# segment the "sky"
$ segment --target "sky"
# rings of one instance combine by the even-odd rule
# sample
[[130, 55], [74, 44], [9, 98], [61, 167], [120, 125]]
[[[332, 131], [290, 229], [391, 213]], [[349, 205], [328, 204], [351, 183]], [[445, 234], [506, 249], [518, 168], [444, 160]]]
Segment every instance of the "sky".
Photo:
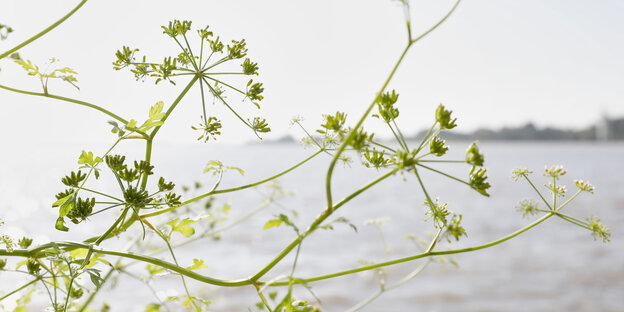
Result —
[[[260, 75], [253, 80], [264, 82], [265, 91], [261, 111], [231, 95], [231, 101], [246, 118], [260, 116], [267, 119], [273, 131], [265, 138], [276, 139], [287, 134], [300, 138], [303, 132], [290, 126], [292, 116], [303, 116], [306, 128], [317, 129], [322, 115], [344, 110], [353, 123], [374, 98], [406, 44], [407, 37], [402, 8], [397, 1], [384, 0], [302, 1], [285, 0], [175, 1], [125, 1], [110, 0], [88, 2], [62, 25], [20, 51], [22, 57], [41, 65], [51, 56], [77, 71], [80, 91], [62, 83], [50, 83], [50, 92], [100, 105], [128, 119], [145, 120], [151, 105], [161, 100], [169, 106], [189, 79], [180, 76], [175, 87], [167, 83], [137, 82], [127, 70], [114, 71], [111, 64], [116, 50], [125, 45], [140, 49], [140, 54], [154, 60], [179, 53], [174, 42], [163, 35], [160, 26], [173, 19], [191, 20], [196, 28], [208, 26], [225, 41], [245, 38], [251, 59], [260, 65]], [[578, 129], [592, 125], [604, 115], [624, 117], [624, 7], [624, 2], [617, 0], [588, 1], [582, 0], [501, 0], [497, 1], [465, 0], [443, 25], [413, 46], [389, 86], [400, 94], [398, 105], [401, 114], [397, 121], [405, 134], [410, 135], [433, 124], [435, 107], [440, 103], [453, 110], [458, 120], [458, 131], [469, 131], [482, 127], [518, 126], [531, 122], [541, 127], [549, 126]], [[0, 90], [0, 131], [3, 141], [13, 147], [40, 142], [108, 142], [113, 140], [105, 115], [73, 104]], [[76, 5], [79, 1], [25, 1], [3, 0], [0, 22], [15, 29], [8, 39], [0, 42], [0, 52], [5, 51], [51, 24]], [[159, 140], [174, 142], [193, 142], [199, 134], [189, 127], [200, 122], [201, 109], [199, 89], [194, 88], [159, 133]], [[422, 32], [438, 21], [452, 6], [455, 1], [411, 1], [411, 11], [414, 33]], [[222, 106], [209, 100], [209, 115], [216, 115], [224, 124], [222, 142], [248, 142], [256, 137]], [[38, 81], [26, 75], [18, 65], [5, 59], [0, 61], [0, 84], [20, 89], [42, 92]], [[379, 121], [372, 120], [364, 126], [386, 138], [391, 135]]]

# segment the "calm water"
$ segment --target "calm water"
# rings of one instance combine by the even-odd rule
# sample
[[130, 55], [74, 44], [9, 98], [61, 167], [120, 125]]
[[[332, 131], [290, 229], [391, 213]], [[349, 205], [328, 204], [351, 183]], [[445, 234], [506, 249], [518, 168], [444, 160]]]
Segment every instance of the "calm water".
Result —
[[[449, 204], [448, 209], [463, 214], [468, 237], [454, 244], [453, 248], [479, 245], [519, 229], [530, 221], [521, 218], [513, 208], [519, 199], [536, 198], [528, 185], [510, 180], [510, 171], [519, 165], [533, 168], [537, 186], [547, 183], [540, 175], [545, 165], [562, 164], [569, 170], [563, 181], [571, 194], [575, 189], [573, 179], [588, 180], [598, 188], [595, 195], [582, 194], [566, 211], [583, 219], [591, 214], [598, 215], [612, 231], [612, 242], [606, 245], [593, 240], [589, 232], [554, 217], [540, 226], [504, 244], [473, 253], [454, 255], [459, 267], [448, 264], [433, 263], [421, 274], [401, 287], [386, 293], [361, 311], [624, 311], [624, 175], [624, 144], [552, 143], [482, 143], [492, 186], [490, 199], [486, 199], [463, 185], [438, 175], [426, 173], [423, 177], [430, 194]], [[364, 225], [365, 220], [383, 218], [390, 220], [381, 228], [390, 250], [389, 259], [415, 254], [419, 251], [405, 236], [411, 233], [422, 238], [434, 230], [430, 224], [424, 222], [424, 198], [413, 176], [397, 176], [378, 185], [340, 209], [335, 215], [347, 218], [359, 228], [357, 233], [345, 225], [336, 225], [334, 231], [319, 231], [303, 244], [296, 276], [304, 277], [325, 274], [359, 266], [359, 261], [380, 262], [387, 258], [379, 235], [374, 227]], [[208, 267], [202, 273], [224, 279], [241, 278], [254, 273], [293, 239], [294, 233], [285, 228], [262, 231], [262, 225], [274, 215], [297, 209], [296, 223], [303, 228], [322, 210], [324, 201], [324, 174], [329, 158], [322, 156], [279, 180], [286, 190], [296, 194], [267, 207], [246, 221], [224, 233], [219, 241], [205, 240], [178, 249], [179, 257], [202, 258]], [[67, 234], [53, 230], [55, 209], [49, 208], [54, 194], [61, 190], [60, 177], [72, 169], [80, 150], [57, 147], [40, 147], [53, 152], [48, 164], [41, 164], [38, 154], [3, 155], [0, 170], [0, 212], [7, 224], [0, 229], [16, 237], [27, 233], [41, 242], [51, 239], [78, 240], [104, 228], [107, 224], [96, 221], [76, 226]], [[166, 146], [155, 151], [156, 173], [177, 181], [200, 181], [209, 189], [212, 177], [201, 173], [207, 160], [215, 159], [246, 169], [244, 178], [232, 173], [225, 176], [221, 187], [234, 186], [258, 180], [297, 162], [312, 153], [298, 146], [273, 144], [241, 147], [208, 145], [186, 146]], [[379, 276], [372, 271], [310, 284], [326, 311], [343, 311], [374, 293], [379, 287]], [[245, 311], [257, 301], [253, 289], [217, 289], [191, 283], [195, 288], [194, 294], [213, 300], [213, 311]], [[131, 278], [123, 277], [117, 288], [109, 291], [114, 310], [141, 310], [139, 303], [155, 301], [150, 289]], [[335, 198], [339, 199], [380, 174], [355, 163], [336, 172], [334, 183]], [[259, 207], [269, 189], [261, 187], [232, 195], [218, 196], [216, 204], [229, 203], [231, 207], [230, 221]], [[183, 293], [179, 279], [163, 276], [153, 284], [161, 296]], [[389, 268], [387, 285], [398, 280], [422, 263], [417, 261]], [[292, 257], [269, 273], [268, 278], [289, 273]], [[436, 166], [465, 177], [469, 168], [460, 164]], [[468, 143], [456, 142], [451, 144], [451, 157], [461, 158]], [[4, 272], [0, 277], [3, 291], [16, 279]], [[296, 295], [313, 300], [306, 288], [296, 288]], [[116, 248], [126, 242], [120, 240], [108, 242], [110, 248]], [[138, 265], [135, 272], [140, 275], [146, 273]], [[104, 185], [100, 188], [114, 190], [114, 185]], [[101, 216], [108, 221], [113, 214]]]

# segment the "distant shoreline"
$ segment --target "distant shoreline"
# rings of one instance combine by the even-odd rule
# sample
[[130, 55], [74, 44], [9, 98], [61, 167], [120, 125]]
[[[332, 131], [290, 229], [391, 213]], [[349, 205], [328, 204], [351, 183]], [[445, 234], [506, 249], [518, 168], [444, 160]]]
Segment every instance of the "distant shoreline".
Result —
[[[540, 128], [531, 123], [518, 127], [506, 127], [496, 130], [481, 128], [469, 133], [464, 133], [452, 131], [442, 131], [439, 136], [443, 139], [453, 141], [514, 142], [601, 142], [624, 141], [624, 118], [616, 119], [609, 119], [605, 117], [595, 125], [584, 129], [576, 130], [562, 129], [550, 127]], [[273, 140], [265, 140], [264, 143], [295, 143], [299, 141], [288, 134], [280, 138]], [[427, 130], [422, 130], [415, 135], [406, 137], [407, 140], [418, 140], [426, 134]]]

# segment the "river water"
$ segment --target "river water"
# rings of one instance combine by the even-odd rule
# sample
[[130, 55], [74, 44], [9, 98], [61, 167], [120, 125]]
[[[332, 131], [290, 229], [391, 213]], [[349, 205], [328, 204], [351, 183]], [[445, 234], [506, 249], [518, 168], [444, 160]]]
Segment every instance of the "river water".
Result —
[[[538, 198], [526, 183], [511, 181], [511, 169], [521, 166], [533, 168], [535, 184], [539, 187], [548, 182], [541, 174], [545, 165], [563, 165], [569, 172], [561, 179], [570, 194], [575, 191], [574, 179], [588, 180], [597, 187], [595, 195], [583, 194], [564, 211], [582, 219], [595, 214], [612, 230], [612, 241], [607, 244], [594, 240], [588, 231], [555, 217], [506, 243], [483, 250], [452, 256], [459, 266], [433, 262], [419, 275], [402, 286], [386, 292], [361, 311], [624, 311], [624, 169], [624, 144], [588, 143], [486, 143], [479, 144], [485, 154], [492, 196], [487, 199], [462, 184], [430, 172], [423, 172], [422, 177], [429, 193], [447, 203], [450, 211], [463, 214], [463, 223], [468, 235], [452, 245], [442, 244], [440, 249], [476, 246], [506, 235], [529, 223], [513, 208], [521, 198]], [[346, 224], [336, 224], [333, 231], [318, 231], [303, 243], [295, 276], [306, 277], [331, 273], [360, 266], [361, 261], [376, 262], [417, 254], [419, 250], [406, 236], [412, 234], [419, 239], [436, 230], [424, 220], [424, 197], [414, 175], [397, 175], [377, 185], [336, 212], [336, 217], [343, 216], [357, 227], [357, 233]], [[323, 155], [278, 180], [288, 195], [222, 234], [219, 240], [206, 239], [178, 248], [176, 252], [181, 262], [191, 264], [193, 258], [202, 259], [207, 267], [198, 272], [221, 279], [236, 279], [252, 275], [293, 239], [295, 232], [285, 227], [263, 230], [264, 222], [281, 213], [289, 215], [301, 229], [322, 211], [325, 200], [324, 178], [329, 158]], [[38, 155], [3, 154], [0, 169], [0, 214], [6, 223], [0, 230], [15, 237], [27, 234], [40, 243], [49, 240], [78, 240], [103, 230], [114, 216], [112, 212], [72, 228], [68, 234], [53, 230], [56, 211], [50, 207], [54, 194], [63, 189], [59, 178], [73, 169], [79, 150], [57, 145], [40, 147], [49, 153], [44, 163]], [[199, 180], [208, 190], [215, 177], [201, 173], [208, 160], [217, 159], [246, 171], [244, 176], [228, 171], [219, 187], [224, 188], [252, 182], [279, 172], [314, 152], [293, 144], [270, 144], [238, 146], [199, 145], [191, 146], [173, 145], [157, 146], [153, 154], [157, 174], [188, 185]], [[380, 287], [380, 273], [371, 271], [309, 284], [325, 311], [344, 311], [376, 292]], [[106, 301], [117, 311], [142, 311], [144, 303], [156, 301], [150, 288], [123, 274], [114, 286], [97, 297], [95, 307]], [[246, 311], [258, 301], [253, 288], [221, 289], [188, 281], [194, 295], [211, 300], [210, 311]], [[271, 189], [260, 187], [242, 192], [218, 195], [214, 207], [228, 203], [231, 209], [224, 226], [261, 206]], [[360, 166], [356, 158], [350, 167], [338, 167], [334, 180], [334, 198], [339, 200], [383, 173]], [[179, 278], [164, 275], [151, 283], [157, 296], [183, 295]], [[392, 285], [425, 261], [419, 260], [388, 268], [386, 285]], [[266, 275], [268, 279], [290, 272], [293, 259], [292, 254]], [[469, 169], [463, 164], [434, 166], [465, 178]], [[452, 142], [449, 159], [462, 159], [467, 142]], [[0, 276], [0, 296], [19, 277], [3, 272]], [[372, 219], [384, 220], [381, 228], [387, 247], [386, 253], [377, 227], [364, 223]], [[314, 303], [318, 303], [305, 287], [295, 287], [295, 294]], [[120, 239], [104, 243], [106, 248], [120, 248], [127, 241]], [[146, 274], [144, 267], [134, 266], [128, 270], [141, 277]], [[114, 190], [114, 184], [103, 183], [100, 189]], [[130, 154], [141, 155], [139, 150], [127, 150]]]

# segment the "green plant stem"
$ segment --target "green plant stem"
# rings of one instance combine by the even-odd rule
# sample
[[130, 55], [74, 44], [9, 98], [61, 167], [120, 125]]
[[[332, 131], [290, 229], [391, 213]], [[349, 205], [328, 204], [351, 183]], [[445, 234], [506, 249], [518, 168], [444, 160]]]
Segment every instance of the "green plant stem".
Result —
[[440, 214], [435, 204], [432, 200], [426, 189], [422, 180], [416, 168], [414, 168], [414, 172], [416, 176], [420, 186], [428, 202], [433, 214], [433, 217], [434, 221], [437, 219], [443, 223], [443, 226], [446, 226], [446, 220], [443, 218], [439, 218]]
[[[199, 72], [200, 70], [200, 68], [198, 66], [194, 56], [190, 45], [185, 34], [183, 34], [183, 37], [189, 52], [190, 55], [190, 58], [189, 55], [186, 56], [191, 59], [194, 69]], [[202, 47], [204, 46], [202, 45], [201, 45]]]
[[554, 212], [557, 212], [564, 208], [566, 206], [579, 195], [580, 195], [581, 192], [582, 194], [582, 190], [578, 190], [577, 192], [562, 204], [558, 207], [555, 208]]
[[269, 312], [273, 312], [273, 311], [270, 307], [267, 300], [266, 299], [257, 283], [255, 283], [253, 284], [256, 290], [259, 297], [260, 297], [261, 301], [265, 307], [266, 307]]
[[220, 80], [213, 78], [207, 75], [206, 75], [202, 77], [206, 78], [204, 79], [209, 79], [218, 83], [226, 86], [242, 94], [242, 95], [246, 95], [246, 92], [244, 92], [241, 90], [229, 84], [225, 83]]
[[[409, 149], [405, 143], [401, 139], [398, 135], [396, 131], [394, 129], [392, 125], [389, 124], [391, 123], [387, 123], [388, 126], [392, 133], [395, 138], [395, 139], [404, 150], [408, 151]], [[398, 131], [398, 128], [397, 129]]]
[[550, 210], [554, 210], [554, 209], [542, 195], [529, 178], [525, 175], [523, 175], [523, 176], [534, 190], [539, 196], [547, 206]]
[[349, 312], [354, 312], [359, 310], [380, 296], [384, 293], [388, 291], [398, 287], [404, 284], [415, 277], [424, 270], [427, 265], [431, 262], [430, 257], [427, 261], [418, 266], [418, 267], [403, 278], [399, 281], [389, 286], [380, 289], [375, 293], [361, 302], [346, 311]]
[[224, 57], [207, 67], [203, 66], [206, 67], [202, 69], [202, 72], [204, 72], [221, 64], [229, 60], [231, 60], [230, 59], [229, 55]]
[[60, 96], [54, 95], [47, 93], [40, 93], [22, 90], [17, 89], [1, 85], [0, 84], [0, 88], [10, 91], [23, 94], [50, 98], [63, 101], [69, 102], [80, 105], [88, 107], [99, 111], [109, 116], [122, 123], [127, 124], [127, 120], [101, 107], [97, 105], [82, 101]]
[[439, 26], [455, 11], [461, 0], [457, 0], [456, 2], [449, 12], [437, 23], [429, 29], [413, 40], [409, 40], [409, 42], [395, 64], [389, 75], [374, 99], [351, 132], [349, 134], [336, 153], [328, 169], [326, 179], [326, 191], [327, 205], [328, 209], [333, 205], [331, 185], [331, 178], [338, 159], [348, 144], [354, 137], [359, 128], [363, 123], [372, 109], [375, 105], [378, 95], [383, 93], [399, 67], [408, 51], [413, 44], [425, 37]]
[[460, 4], [461, 0], [457, 0], [453, 6], [449, 11], [439, 22], [434, 25], [429, 29], [417, 37], [412, 40], [410, 40], [410, 44], [414, 43], [420, 40], [426, 36], [438, 27], [448, 19], [458, 6]]
[[203, 73], [207, 76], [214, 75], [248, 75], [242, 72], [213, 72], [211, 73]]
[[397, 124], [395, 119], [393, 117], [392, 122], [398, 133], [401, 141], [406, 150], [409, 150], [407, 143], [407, 142], [404, 137], [400, 129]]
[[107, 197], [123, 203], [124, 201], [120, 199], [110, 195], [102, 193], [97, 191], [82, 187], [81, 189], [85, 191], [91, 192], [102, 196]]
[[[164, 123], [179, 103], [186, 94], [194, 84], [200, 77], [199, 75], [195, 75], [189, 82], [183, 90], [174, 101], [171, 105], [166, 112], [164, 117], [160, 120]], [[149, 135], [151, 139], [155, 139], [154, 138], [156, 134], [162, 126], [161, 124], [160, 126], [156, 126], [150, 135]]]
[[40, 279], [38, 278], [37, 278], [33, 280], [14, 290], [1, 297], [0, 296], [0, 301], [1, 301], [10, 296], [33, 284], [37, 282]]
[[[147, 141], [146, 139], [145, 156], [145, 161], [149, 164], [151, 164], [151, 158], [153, 143], [153, 138], [151, 135], [150, 137]], [[140, 186], [141, 191], [145, 190], [146, 186], [147, 186], [148, 176], [149, 176], [147, 170], [142, 174], [141, 181], [141, 188]], [[138, 180], [137, 183], [138, 185]]]
[[[103, 241], [110, 236], [111, 233], [116, 229], [118, 225], [125, 217], [127, 213], [127, 212], [130, 208], [126, 207], [123, 211], [119, 218], [117, 218], [115, 222], [108, 228], [106, 232], [97, 238], [93, 245], [97, 246]], [[89, 262], [89, 260], [93, 252], [93, 248], [91, 247], [90, 247], [81, 266], [81, 269], [85, 267]]]
[[[54, 305], [55, 303], [55, 299], [53, 299], [52, 294], [50, 291], [50, 290], [44, 279], [40, 279], [41, 282], [44, 287], [45, 288], [48, 295], [49, 296], [50, 304]], [[55, 289], [56, 291], [56, 286]]]
[[299, 245], [304, 238], [310, 234], [328, 217], [336, 210], [349, 201], [363, 192], [397, 172], [400, 169], [394, 169], [374, 180], [343, 199], [343, 200], [326, 210], [317, 217], [313, 223], [309, 225], [307, 229], [280, 252], [271, 262], [261, 269], [258, 273], [251, 277], [251, 280], [256, 281], [263, 276], [269, 271], [287, 255], [298, 245]]
[[323, 150], [319, 150], [302, 161], [287, 169], [277, 174], [263, 180], [259, 181], [249, 184], [241, 186], [228, 189], [215, 190], [187, 200], [179, 205], [165, 209], [160, 210], [152, 213], [142, 215], [143, 218], [151, 217], [165, 213], [199, 200], [209, 196], [219, 194], [232, 192], [241, 190], [257, 186], [276, 179], [283, 175], [284, 175], [304, 164], [318, 155], [323, 152]]
[[421, 167], [437, 173], [449, 178], [467, 185], [470, 186], [470, 183], [467, 182], [458, 178], [441, 171], [418, 163], [417, 165]]
[[587, 223], [583, 221], [565, 214], [560, 213], [556, 213], [557, 216], [571, 223], [589, 230], [591, 231], [592, 229]]
[[434, 248], [437, 243], [440, 236], [444, 228], [445, 227], [440, 227], [438, 231], [434, 237], [431, 241], [429, 246], [425, 252], [429, 252], [433, 251]]
[[[174, 101], [165, 113], [165, 116], [160, 120], [164, 123], [182, 99], [194, 84], [198, 80], [200, 76], [196, 74], [186, 86], [183, 90]], [[150, 164], [151, 160], [152, 148], [152, 143], [157, 133], [163, 125], [158, 125], [160, 126], [156, 126], [150, 134], [148, 140], [147, 138], [146, 146], [145, 161]], [[141, 183], [141, 190], [144, 190], [147, 184], [148, 178], [148, 173], [144, 171]]]
[[117, 218], [115, 222], [108, 228], [106, 232], [99, 237], [95, 242], [96, 247], [98, 245], [107, 238], [109, 237], [112, 232], [116, 229], [118, 224], [124, 219], [127, 213], [130, 208], [126, 207], [121, 214], [119, 218]]
[[[295, 122], [304, 132], [316, 146], [320, 149], [324, 149], [322, 145], [303, 127], [299, 121], [295, 121]], [[332, 155], [326, 149], [325, 151], [328, 155]]]
[[[144, 222], [139, 216], [139, 220], [143, 223], [143, 222], [148, 225], [148, 227], [152, 229], [166, 244], [169, 251], [175, 264], [175, 265], [179, 267], [179, 264], [176, 257], [168, 238], [162, 232], [145, 220]], [[183, 274], [180, 275], [182, 281], [185, 292], [188, 297], [198, 312], [200, 309], [197, 305], [194, 298], [191, 296], [189, 291]]]
[[[491, 242], [477, 246], [452, 250], [427, 252], [408, 257], [400, 258], [394, 260], [382, 262], [375, 264], [325, 275], [302, 279], [295, 279], [295, 283], [306, 283], [333, 278], [340, 276], [346, 275], [378, 268], [419, 259], [428, 257], [463, 253], [488, 248], [500, 244], [517, 236], [525, 232], [543, 222], [554, 215], [554, 212], [550, 212], [537, 220], [522, 228], [512, 233]], [[270, 285], [271, 286], [286, 286], [287, 282], [277, 282]]]
[[87, 0], [83, 0], [68, 13], [60, 19], [51, 25], [32, 37], [19, 44], [13, 48], [0, 55], [0, 59], [1, 59], [20, 49], [41, 37], [58, 26], [71, 16], [87, 2]]
[[206, 111], [205, 97], [204, 93], [204, 89], [203, 85], [204, 83], [203, 79], [201, 79], [199, 80], [200, 84], [200, 92], [202, 105], [202, 109], [204, 121], [204, 124], [205, 122], [207, 127], [208, 125], [208, 119]]
[[[353, 138], [375, 105], [376, 104], [377, 96], [368, 107], [365, 112], [336, 152], [327, 171], [325, 184], [326, 192], [327, 209], [329, 209], [333, 206], [332, 189], [331, 185], [333, 172], [340, 155], [344, 152], [348, 144]], [[377, 94], [382, 94], [393, 77], [412, 44], [412, 42], [405, 47], [386, 80]]]
[[253, 130], [253, 127], [238, 114], [223, 98], [204, 78], [204, 81], [213, 94], [240, 120], [251, 129]]
[[[93, 247], [94, 252], [113, 256], [117, 256], [141, 261], [147, 263], [153, 264], [202, 282], [218, 286], [233, 287], [249, 285], [253, 283], [249, 278], [228, 281], [209, 277], [184, 268], [167, 261], [148, 256], [127, 252], [104, 249], [99, 247]], [[5, 249], [0, 249], [0, 256], [37, 257], [46, 256], [41, 252], [46, 249], [54, 246], [51, 243], [41, 245], [36, 248], [29, 250], [15, 250], [11, 252]], [[85, 249], [89, 249], [91, 245], [77, 242], [55, 242], [54, 244], [67, 250]]]
[[424, 162], [441, 163], [466, 163], [466, 161], [464, 160], [420, 160], [417, 162]]
[[392, 148], [382, 144], [378, 142], [372, 141], [369, 142], [374, 145], [375, 145], [390, 151], [396, 154], [397, 152], [396, 150]]
[[68, 285], [67, 288], [66, 298], [63, 311], [67, 311], [67, 308], [69, 303], [69, 299], [71, 295], [71, 291], [75, 277], [74, 274], [71, 269], [71, 265], [72, 264], [68, 263], [68, 268], [70, 275], [70, 280]]
[[558, 179], [555, 177], [553, 177], [553, 191], [552, 189], [553, 197], [553, 203], [552, 207], [555, 209], [557, 209], [557, 197], [558, 193], [556, 192], [557, 188], [556, 189], [557, 185], [556, 180]]
[[428, 131], [424, 137], [416, 150], [416, 154], [418, 154], [418, 152], [420, 152], [425, 145], [425, 144], [430, 137], [433, 131], [433, 130], [437, 124], [437, 120]]

